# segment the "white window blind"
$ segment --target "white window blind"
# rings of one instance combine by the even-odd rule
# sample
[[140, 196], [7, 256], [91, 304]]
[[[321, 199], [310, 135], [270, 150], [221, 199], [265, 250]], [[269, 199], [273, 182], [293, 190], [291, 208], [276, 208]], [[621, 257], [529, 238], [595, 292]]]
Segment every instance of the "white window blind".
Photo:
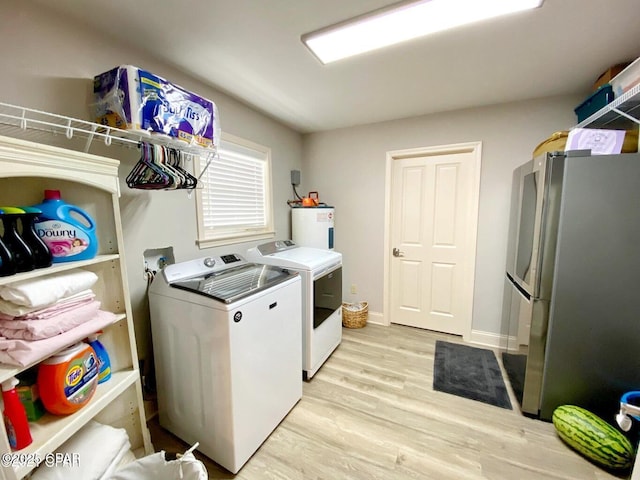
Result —
[[217, 154], [201, 178], [204, 188], [198, 191], [199, 243], [202, 247], [260, 238], [273, 233], [272, 222], [270, 175], [270, 149], [224, 133]]

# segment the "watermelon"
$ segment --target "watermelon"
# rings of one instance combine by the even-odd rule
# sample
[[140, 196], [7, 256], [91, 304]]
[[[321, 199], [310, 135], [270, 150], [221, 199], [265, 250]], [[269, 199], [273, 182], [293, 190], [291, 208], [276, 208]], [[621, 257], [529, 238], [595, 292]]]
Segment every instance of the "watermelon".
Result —
[[556, 408], [553, 413], [552, 421], [560, 438], [571, 447], [581, 454], [598, 464], [609, 469], [625, 469], [630, 467], [634, 457], [634, 449], [629, 440], [619, 431], [596, 415], [583, 408], [572, 405], [564, 405]]

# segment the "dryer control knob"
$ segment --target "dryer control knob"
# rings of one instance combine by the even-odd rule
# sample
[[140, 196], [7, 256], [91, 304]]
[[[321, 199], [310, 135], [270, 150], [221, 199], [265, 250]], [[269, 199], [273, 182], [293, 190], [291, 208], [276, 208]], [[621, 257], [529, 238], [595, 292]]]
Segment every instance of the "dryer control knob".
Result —
[[209, 268], [215, 267], [214, 266], [216, 262], [214, 258], [212, 257], [206, 257], [204, 260], [204, 265]]

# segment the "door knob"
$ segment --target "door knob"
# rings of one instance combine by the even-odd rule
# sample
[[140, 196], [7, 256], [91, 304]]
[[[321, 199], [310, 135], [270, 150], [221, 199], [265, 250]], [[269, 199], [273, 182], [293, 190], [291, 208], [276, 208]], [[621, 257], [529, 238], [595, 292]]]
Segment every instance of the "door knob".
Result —
[[392, 253], [394, 257], [402, 257], [404, 256], [404, 252], [402, 252], [397, 248], [393, 248]]

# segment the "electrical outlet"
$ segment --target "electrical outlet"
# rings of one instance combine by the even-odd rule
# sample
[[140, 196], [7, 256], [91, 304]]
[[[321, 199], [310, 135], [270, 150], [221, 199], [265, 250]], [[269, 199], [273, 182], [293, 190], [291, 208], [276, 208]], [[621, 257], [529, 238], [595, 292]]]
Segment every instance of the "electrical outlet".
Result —
[[357, 286], [355, 284], [351, 284], [350, 291], [351, 294], [357, 294]]

